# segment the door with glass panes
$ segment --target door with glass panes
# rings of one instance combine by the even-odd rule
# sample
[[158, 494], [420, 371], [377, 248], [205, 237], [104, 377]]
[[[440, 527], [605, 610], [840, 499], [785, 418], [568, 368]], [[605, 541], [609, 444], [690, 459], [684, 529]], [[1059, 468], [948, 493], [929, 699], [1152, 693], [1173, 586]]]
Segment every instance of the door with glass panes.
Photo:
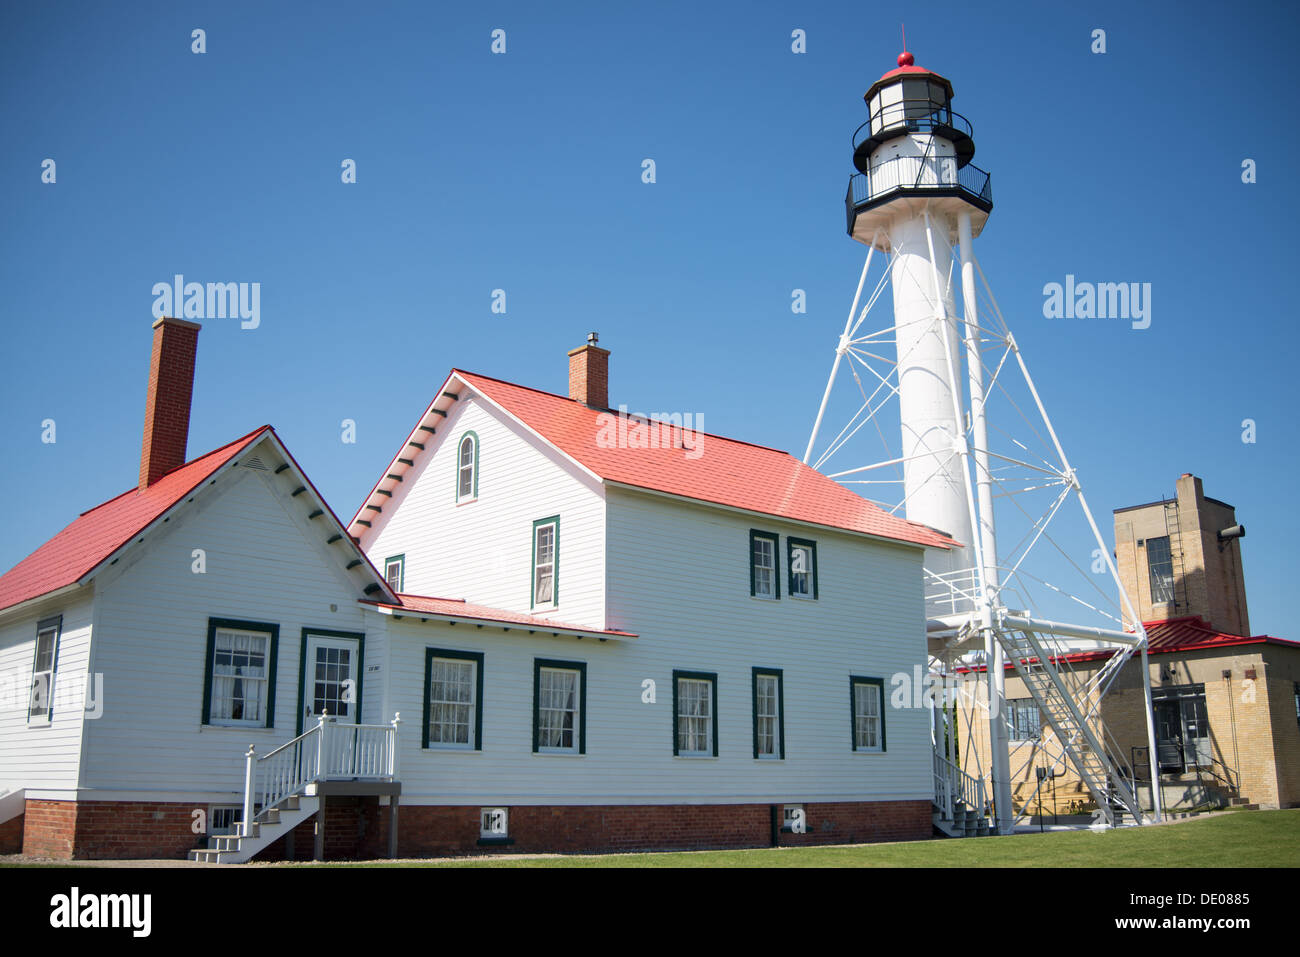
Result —
[[347, 774], [355, 747], [355, 726], [359, 721], [361, 640], [356, 637], [307, 633], [305, 640], [302, 698], [302, 731], [307, 731], [318, 724], [322, 715], [327, 715], [329, 725], [326, 760], [331, 774]]

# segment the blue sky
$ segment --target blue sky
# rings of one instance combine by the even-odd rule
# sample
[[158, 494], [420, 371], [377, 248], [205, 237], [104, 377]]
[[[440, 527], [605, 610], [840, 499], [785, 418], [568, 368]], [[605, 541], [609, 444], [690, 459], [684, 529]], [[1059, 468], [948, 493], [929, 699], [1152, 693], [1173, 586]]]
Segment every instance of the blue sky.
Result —
[[[1297, 222], [1295, 15], [1280, 4], [925, 4], [888, 14], [859, 3], [454, 4], [10, 3], [0, 11], [0, 208], [1, 495], [10, 505], [0, 562], [7, 569], [83, 510], [133, 485], [137, 470], [155, 284], [179, 273], [194, 281], [261, 282], [261, 327], [208, 319], [201, 335], [189, 453], [198, 454], [270, 421], [339, 514], [350, 516], [452, 365], [563, 393], [567, 352], [595, 328], [611, 352], [611, 400], [635, 409], [703, 412], [707, 430], [802, 453], [865, 251], [844, 234], [843, 196], [864, 89], [895, 62], [901, 19], [917, 61], [953, 80], [956, 108], [974, 123], [978, 165], [992, 173], [996, 206], [977, 249], [1108, 537], [1111, 508], [1160, 499], [1184, 470], [1203, 476], [1207, 494], [1231, 502], [1250, 532], [1243, 546], [1253, 631], [1297, 637], [1285, 613], [1300, 523], [1290, 505], [1297, 444], [1293, 358], [1298, 345], [1290, 289]], [[1069, 273], [1086, 280], [1151, 282], [1153, 325], [1043, 318], [1043, 286]], [[791, 313], [792, 289], [807, 290], [808, 313]], [[506, 30], [507, 53], [490, 53], [492, 29]], [[340, 442], [342, 419], [357, 421], [357, 443]], [[340, 183], [341, 161], [356, 160], [357, 183]], [[1258, 183], [1240, 182], [1244, 158], [1257, 161]], [[191, 53], [192, 29], [205, 29], [207, 53]], [[57, 183], [41, 183], [43, 159], [57, 161]], [[40, 443], [45, 418], [57, 421], [57, 443]], [[807, 53], [791, 53], [793, 29], [806, 30]], [[1095, 28], [1106, 30], [1107, 53], [1089, 51]], [[1256, 420], [1257, 442], [1241, 442], [1242, 419]], [[657, 183], [641, 182], [642, 159], [655, 160]], [[506, 315], [490, 311], [496, 288], [507, 293]]]

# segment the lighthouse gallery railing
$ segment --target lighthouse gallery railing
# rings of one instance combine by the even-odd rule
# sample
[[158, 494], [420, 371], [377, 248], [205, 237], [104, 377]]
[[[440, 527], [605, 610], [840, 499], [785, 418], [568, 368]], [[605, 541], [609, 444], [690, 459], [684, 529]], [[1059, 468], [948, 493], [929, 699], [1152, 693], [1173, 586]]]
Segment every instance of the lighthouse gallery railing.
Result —
[[880, 163], [868, 172], [855, 174], [850, 178], [847, 202], [852, 208], [873, 202], [896, 190], [905, 189], [957, 189], [983, 204], [992, 205], [991, 175], [972, 164], [959, 167], [956, 157], [936, 156], [898, 156]]

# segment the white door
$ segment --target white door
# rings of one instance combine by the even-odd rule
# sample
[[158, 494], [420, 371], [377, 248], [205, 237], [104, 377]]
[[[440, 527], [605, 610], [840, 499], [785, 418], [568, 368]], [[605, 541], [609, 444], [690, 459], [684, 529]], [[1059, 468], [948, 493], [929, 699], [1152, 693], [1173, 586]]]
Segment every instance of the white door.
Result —
[[354, 724], [358, 723], [359, 675], [357, 669], [358, 665], [359, 643], [357, 639], [311, 634], [307, 635], [302, 699], [304, 704], [303, 731], [309, 730], [323, 712], [336, 719], [336, 724]]
[[358, 661], [360, 649], [358, 639], [308, 633], [303, 680], [303, 732], [318, 723], [322, 714], [328, 715], [328, 726], [324, 758], [324, 777], [334, 779], [355, 777], [356, 736], [358, 719], [360, 680]]

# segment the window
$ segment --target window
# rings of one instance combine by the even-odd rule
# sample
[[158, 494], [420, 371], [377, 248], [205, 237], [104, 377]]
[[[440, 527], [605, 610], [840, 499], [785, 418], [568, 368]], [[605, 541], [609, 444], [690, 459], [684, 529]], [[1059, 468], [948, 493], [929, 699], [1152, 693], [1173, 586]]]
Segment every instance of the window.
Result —
[[533, 607], [558, 604], [557, 574], [558, 570], [558, 536], [559, 516], [554, 516], [549, 518], [538, 520], [533, 523], [533, 568], [531, 590], [531, 603]]
[[234, 835], [236, 832], [236, 825], [242, 822], [243, 810], [241, 806], [229, 805], [209, 806], [207, 836]]
[[782, 818], [781, 831], [791, 833], [806, 833], [806, 813], [803, 805], [797, 804], [795, 805], [784, 805], [782, 809]]
[[1294, 686], [1294, 694], [1296, 714], [1298, 724], [1300, 724], [1300, 682], [1296, 682]]
[[853, 736], [853, 748], [855, 752], [883, 752], [885, 748], [885, 732], [883, 708], [883, 678], [851, 677], [851, 697]]
[[674, 671], [674, 714], [675, 718], [674, 755], [717, 757], [717, 704], [716, 695], [717, 675], [712, 673]]
[[585, 733], [586, 663], [535, 659], [534, 690], [534, 721], [533, 752], [585, 754]]
[[1041, 737], [1042, 722], [1038, 704], [1031, 698], [1026, 699], [1006, 699], [1009, 736], [1011, 740], [1035, 740]]
[[783, 676], [781, 670], [753, 668], [754, 758], [780, 759], [785, 757], [783, 726], [783, 696], [782, 692]]
[[400, 592], [404, 590], [404, 554], [387, 558], [384, 563], [384, 576], [387, 583], [394, 592]]
[[501, 807], [481, 808], [480, 822], [480, 837], [481, 841], [500, 840], [508, 838], [508, 808]]
[[61, 633], [61, 615], [38, 621], [34, 653], [29, 703], [28, 719], [49, 722], [52, 718], [52, 698], [59, 640]]
[[1174, 602], [1174, 582], [1172, 558], [1169, 537], [1160, 538], [1147, 538], [1146, 543], [1150, 578], [1151, 600], [1153, 604]]
[[427, 648], [426, 652], [424, 714], [422, 747], [429, 749], [481, 750], [482, 724], [483, 654], [450, 650]]
[[792, 597], [807, 599], [817, 599], [818, 593], [816, 558], [816, 542], [790, 537], [787, 538], [788, 594]]
[[476, 432], [468, 431], [462, 437], [458, 445], [457, 460], [456, 501], [467, 501], [476, 499], [478, 495], [478, 476], [479, 440]]
[[206, 661], [205, 692], [202, 720], [204, 725], [273, 727], [275, 681], [278, 641], [278, 625], [274, 624], [211, 618], [209, 622]]
[[751, 596], [769, 599], [779, 599], [779, 569], [777, 553], [778, 536], [756, 530], [750, 530], [750, 548]]

